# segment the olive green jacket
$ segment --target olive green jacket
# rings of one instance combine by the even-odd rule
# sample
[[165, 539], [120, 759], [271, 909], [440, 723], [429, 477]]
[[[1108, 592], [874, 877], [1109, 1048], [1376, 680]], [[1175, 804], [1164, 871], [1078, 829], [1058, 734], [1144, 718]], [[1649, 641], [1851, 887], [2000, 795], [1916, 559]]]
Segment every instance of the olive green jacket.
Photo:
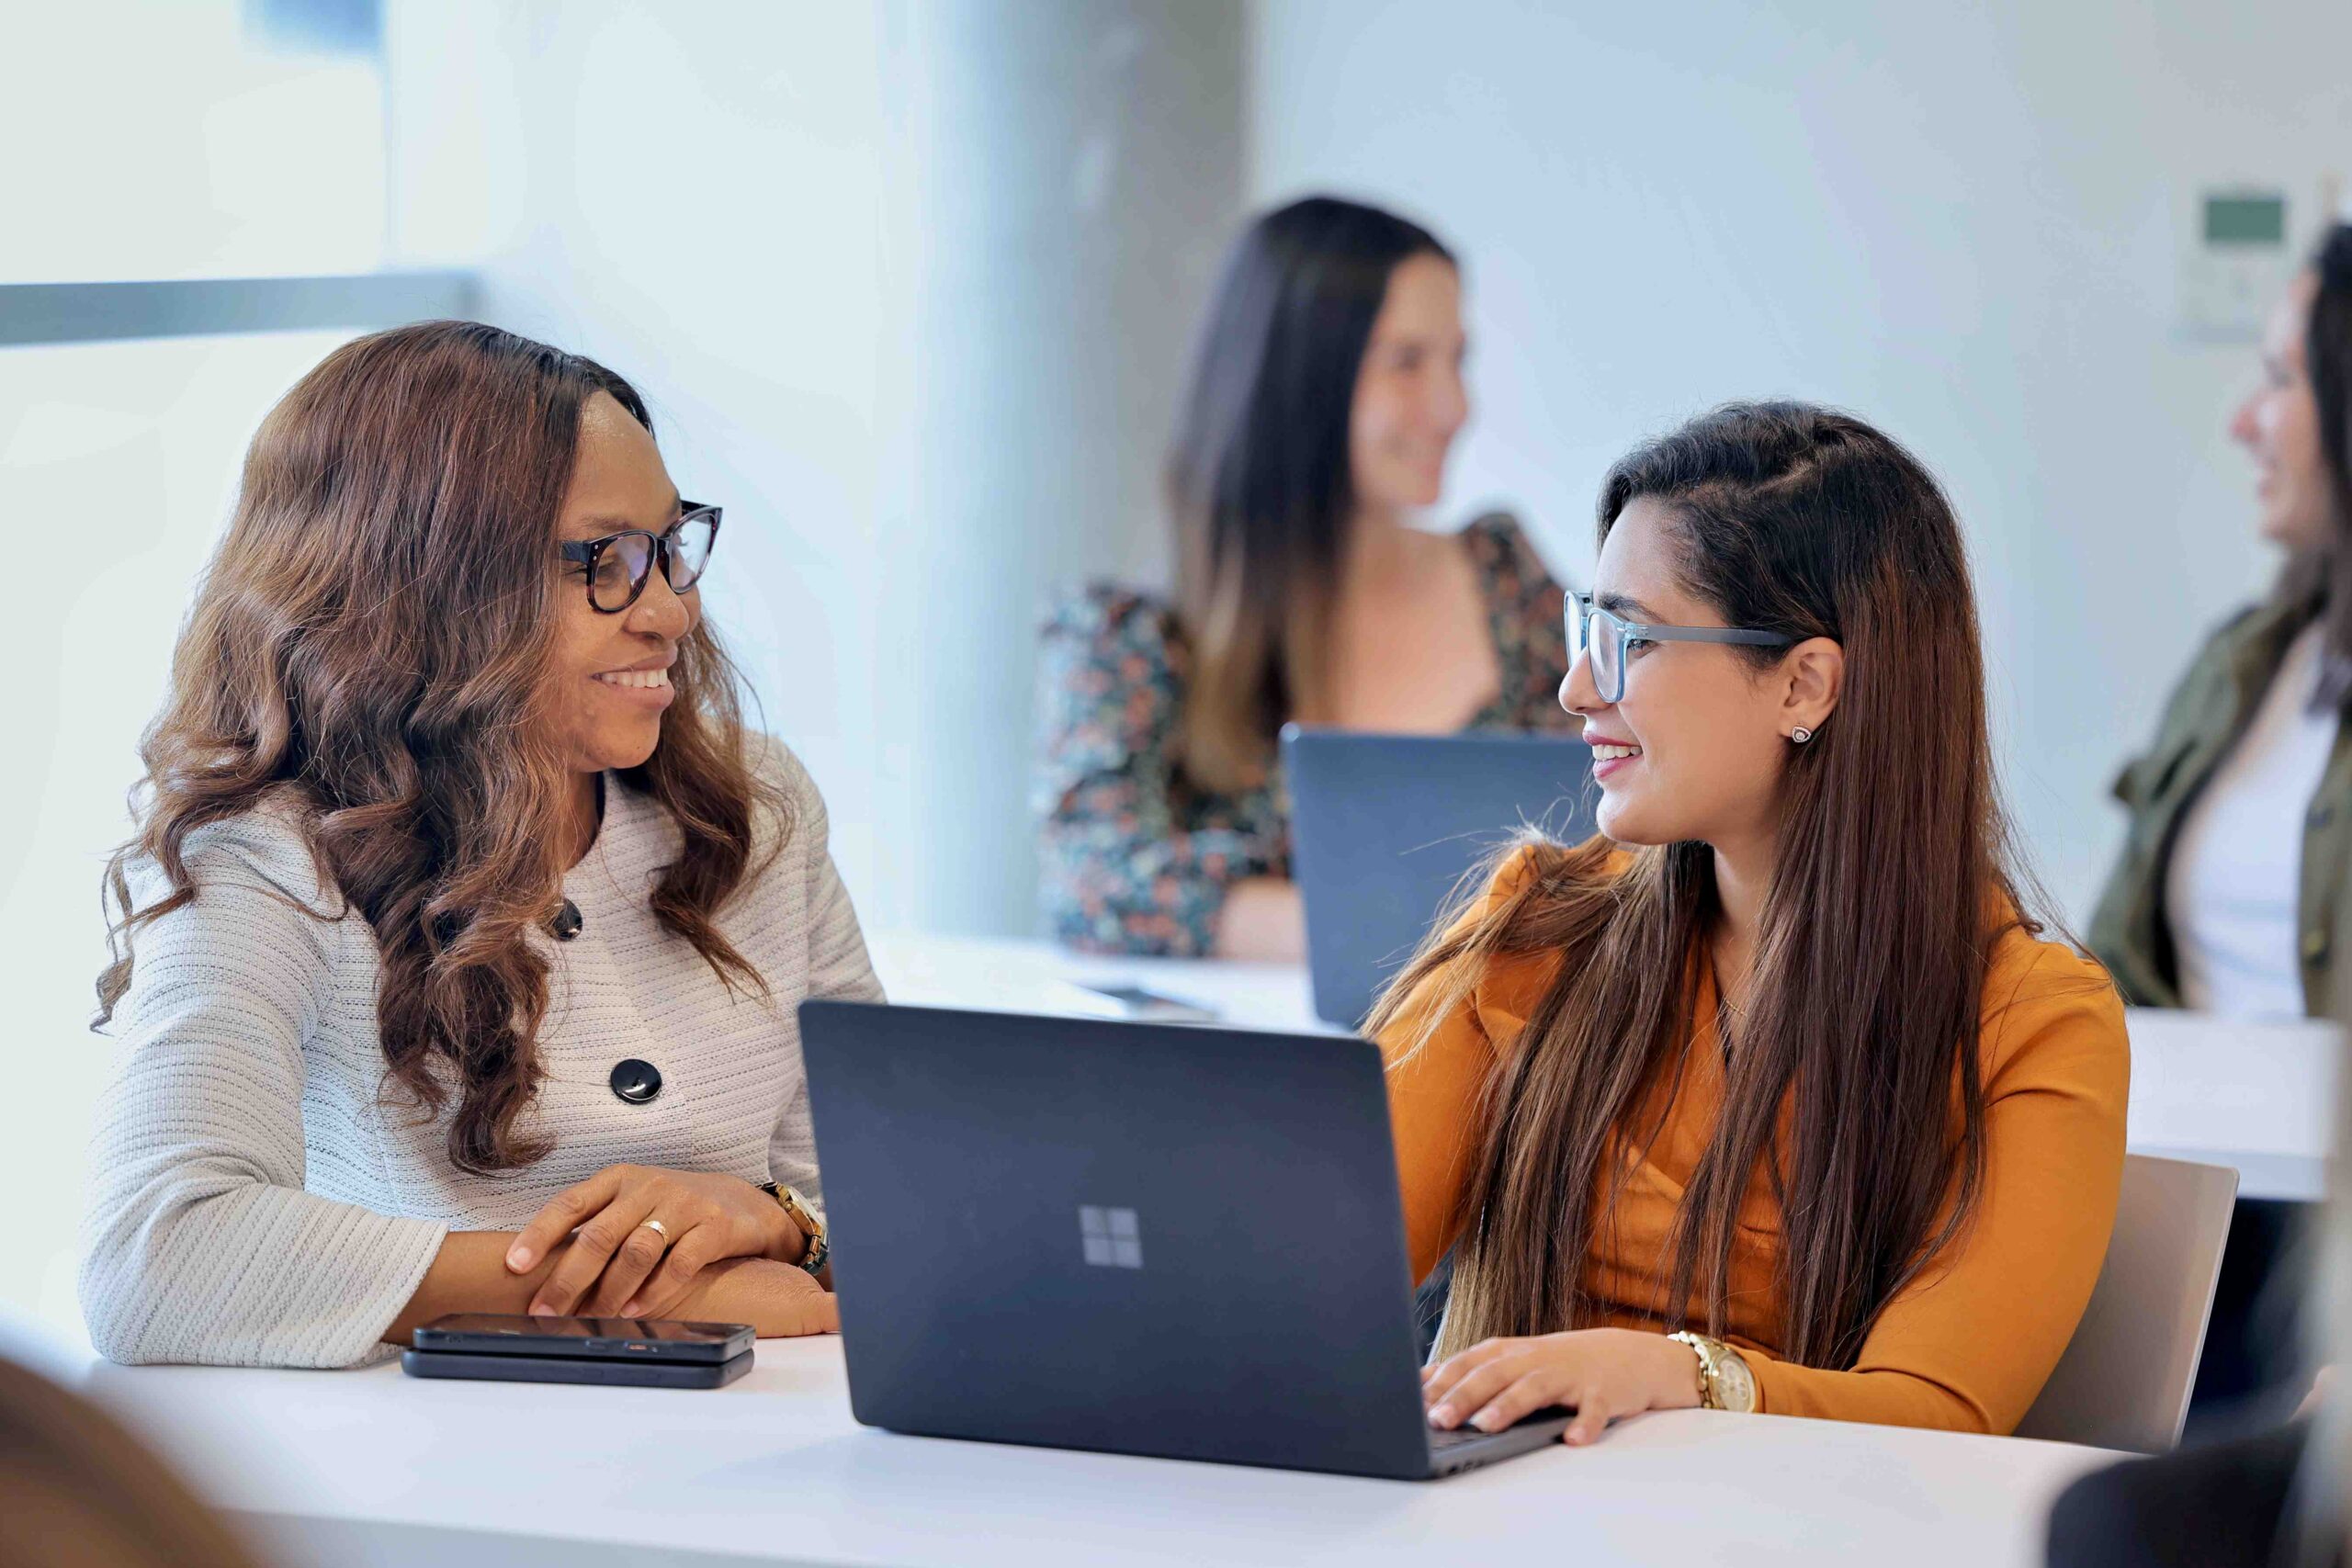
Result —
[[[2267, 603], [2239, 614], [2208, 640], [2171, 698], [2152, 747], [2121, 773], [2113, 791], [2131, 813], [2127, 840], [2091, 921], [2088, 943], [2133, 1005], [2180, 1008], [2177, 957], [2165, 909], [2166, 868], [2186, 812], [2247, 727], [2304, 615]], [[2298, 953], [2307, 1014], [2319, 1017], [2334, 1010], [2334, 955], [2352, 948], [2352, 724], [2341, 728], [2319, 787], [2306, 810], [2301, 878]]]

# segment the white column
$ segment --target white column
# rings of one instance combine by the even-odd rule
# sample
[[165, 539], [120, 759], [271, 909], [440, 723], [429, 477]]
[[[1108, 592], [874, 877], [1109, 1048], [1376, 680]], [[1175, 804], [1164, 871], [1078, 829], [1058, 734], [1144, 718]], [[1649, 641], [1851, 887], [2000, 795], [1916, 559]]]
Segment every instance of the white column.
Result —
[[1035, 919], [1035, 856], [1026, 803], [1032, 762], [1035, 632], [1056, 588], [1102, 575], [1159, 577], [1163, 551], [1157, 479], [1197, 319], [1239, 208], [1244, 157], [1242, 6], [1228, 0], [909, 0], [895, 6], [887, 51], [906, 81], [888, 294], [912, 303], [883, 372], [882, 407], [901, 410], [913, 441], [882, 487], [885, 589], [899, 634], [880, 649], [883, 799], [908, 829], [885, 851], [888, 880], [916, 891], [915, 919], [946, 931], [1025, 931]]

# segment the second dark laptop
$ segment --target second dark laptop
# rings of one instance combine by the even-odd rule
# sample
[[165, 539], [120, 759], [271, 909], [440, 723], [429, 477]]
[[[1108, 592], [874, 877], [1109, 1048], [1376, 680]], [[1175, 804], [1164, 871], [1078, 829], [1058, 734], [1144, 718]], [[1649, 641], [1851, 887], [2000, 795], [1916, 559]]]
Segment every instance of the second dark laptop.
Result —
[[1303, 895], [1314, 1006], [1317, 1017], [1348, 1029], [1359, 1026], [1383, 987], [1411, 955], [1466, 873], [1529, 825], [1572, 843], [1594, 832], [1589, 748], [1566, 737], [1496, 733], [1430, 738], [1290, 728], [1283, 731], [1282, 750], [1292, 810], [1293, 874]]
[[1385, 1087], [1376, 1048], [1354, 1039], [809, 1000], [799, 1011], [854, 1413], [863, 1424], [924, 1435], [1407, 1479], [1433, 1479], [1552, 1442], [1567, 1418], [1537, 1418], [1500, 1433], [1432, 1432], [1426, 1425]]

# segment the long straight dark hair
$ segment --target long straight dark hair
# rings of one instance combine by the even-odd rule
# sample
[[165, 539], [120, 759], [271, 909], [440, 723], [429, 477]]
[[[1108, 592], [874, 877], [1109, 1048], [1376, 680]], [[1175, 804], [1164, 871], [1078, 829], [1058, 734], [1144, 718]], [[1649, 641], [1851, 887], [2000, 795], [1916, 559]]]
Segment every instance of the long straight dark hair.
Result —
[[[1882, 1308], [1967, 1221], [1981, 1182], [1984, 1111], [1978, 1044], [1988, 953], [2007, 929], [2041, 930], [2023, 915], [1993, 781], [1974, 603], [1957, 521], [1934, 479], [1898, 444], [1854, 418], [1797, 403], [1724, 407], [1631, 454], [1607, 476], [1599, 508], [1603, 540], [1631, 502], [1648, 497], [1668, 514], [1685, 586], [1734, 625], [1840, 642], [1846, 672], [1838, 712], [1785, 762], [1778, 861], [1765, 902], [1748, 1004], [1729, 1051], [1723, 1110], [1680, 1204], [1660, 1313], [1723, 1333], [1739, 1200], [1760, 1168], [1780, 1199], [1783, 1354], [1807, 1366], [1849, 1367]], [[1697, 841], [1642, 850], [1623, 875], [1613, 874], [1614, 845], [1522, 847], [1532, 874], [1483, 914], [1432, 940], [1390, 989], [1369, 1027], [1387, 1029], [1411, 1006], [1433, 1023], [1460, 1004], [1488, 963], [1510, 953], [1560, 953], [1560, 968], [1492, 1084], [1442, 1349], [1588, 1323], [1587, 1267], [1621, 1191], [1644, 1095], [1682, 1069], [1704, 940], [1717, 916], [1712, 849]], [[1741, 651], [1768, 667], [1778, 649]]]
[[1373, 325], [1397, 265], [1422, 254], [1453, 264], [1453, 254], [1427, 230], [1384, 210], [1322, 196], [1284, 206], [1254, 221], [1230, 252], [1202, 334], [1164, 481], [1177, 544], [1177, 611], [1191, 653], [1182, 733], [1183, 769], [1194, 783], [1226, 791], [1260, 777], [1280, 724], [1322, 700], [1329, 610], [1353, 506], [1348, 433], [1354, 389]]
[[[2330, 479], [2332, 550], [2289, 563], [2280, 593], [2308, 595], [2327, 621], [2328, 690], [2352, 717], [2352, 224], [2339, 223], [2328, 230], [2314, 252], [2311, 267], [2317, 283], [2305, 334], [2306, 367], [2314, 393], [2323, 454]], [[2289, 1498], [2289, 1519], [2296, 1534], [2293, 1561], [2315, 1565], [2341, 1563], [2352, 1550], [2352, 1406], [2340, 1394], [2320, 1401], [2313, 1431]], [[2326, 1226], [2311, 1292], [2313, 1314], [2324, 1325], [2324, 1361], [2342, 1362], [2352, 1353], [2352, 1161], [2343, 1156], [2352, 1146], [2352, 1074], [2338, 1078]], [[2338, 1025], [2352, 1029], [2352, 985], [2339, 985], [2331, 1008]]]
[[2326, 691], [2352, 715], [2352, 224], [2338, 223], [2327, 231], [2313, 253], [2310, 269], [2316, 282], [2305, 334], [2306, 370], [2313, 391], [2330, 511], [2326, 545], [2299, 553], [2283, 570], [2276, 593], [2281, 602], [2302, 606], [2325, 623]]

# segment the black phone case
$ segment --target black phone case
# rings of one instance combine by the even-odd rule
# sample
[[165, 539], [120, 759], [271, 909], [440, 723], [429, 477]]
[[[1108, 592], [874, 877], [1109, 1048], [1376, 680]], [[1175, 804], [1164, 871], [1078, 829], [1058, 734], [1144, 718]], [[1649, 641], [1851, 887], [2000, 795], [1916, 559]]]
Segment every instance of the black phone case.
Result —
[[627, 1335], [574, 1336], [501, 1333], [447, 1329], [437, 1323], [422, 1325], [412, 1332], [413, 1348], [428, 1352], [533, 1358], [594, 1359], [712, 1364], [722, 1363], [752, 1349], [753, 1331], [749, 1325], [710, 1325], [735, 1330], [724, 1340], [690, 1341]]
[[410, 1349], [401, 1356], [402, 1371], [413, 1377], [480, 1381], [503, 1381], [687, 1389], [716, 1389], [738, 1380], [751, 1370], [756, 1358], [750, 1350], [719, 1363], [665, 1360], [630, 1360], [509, 1355], [488, 1355]]

